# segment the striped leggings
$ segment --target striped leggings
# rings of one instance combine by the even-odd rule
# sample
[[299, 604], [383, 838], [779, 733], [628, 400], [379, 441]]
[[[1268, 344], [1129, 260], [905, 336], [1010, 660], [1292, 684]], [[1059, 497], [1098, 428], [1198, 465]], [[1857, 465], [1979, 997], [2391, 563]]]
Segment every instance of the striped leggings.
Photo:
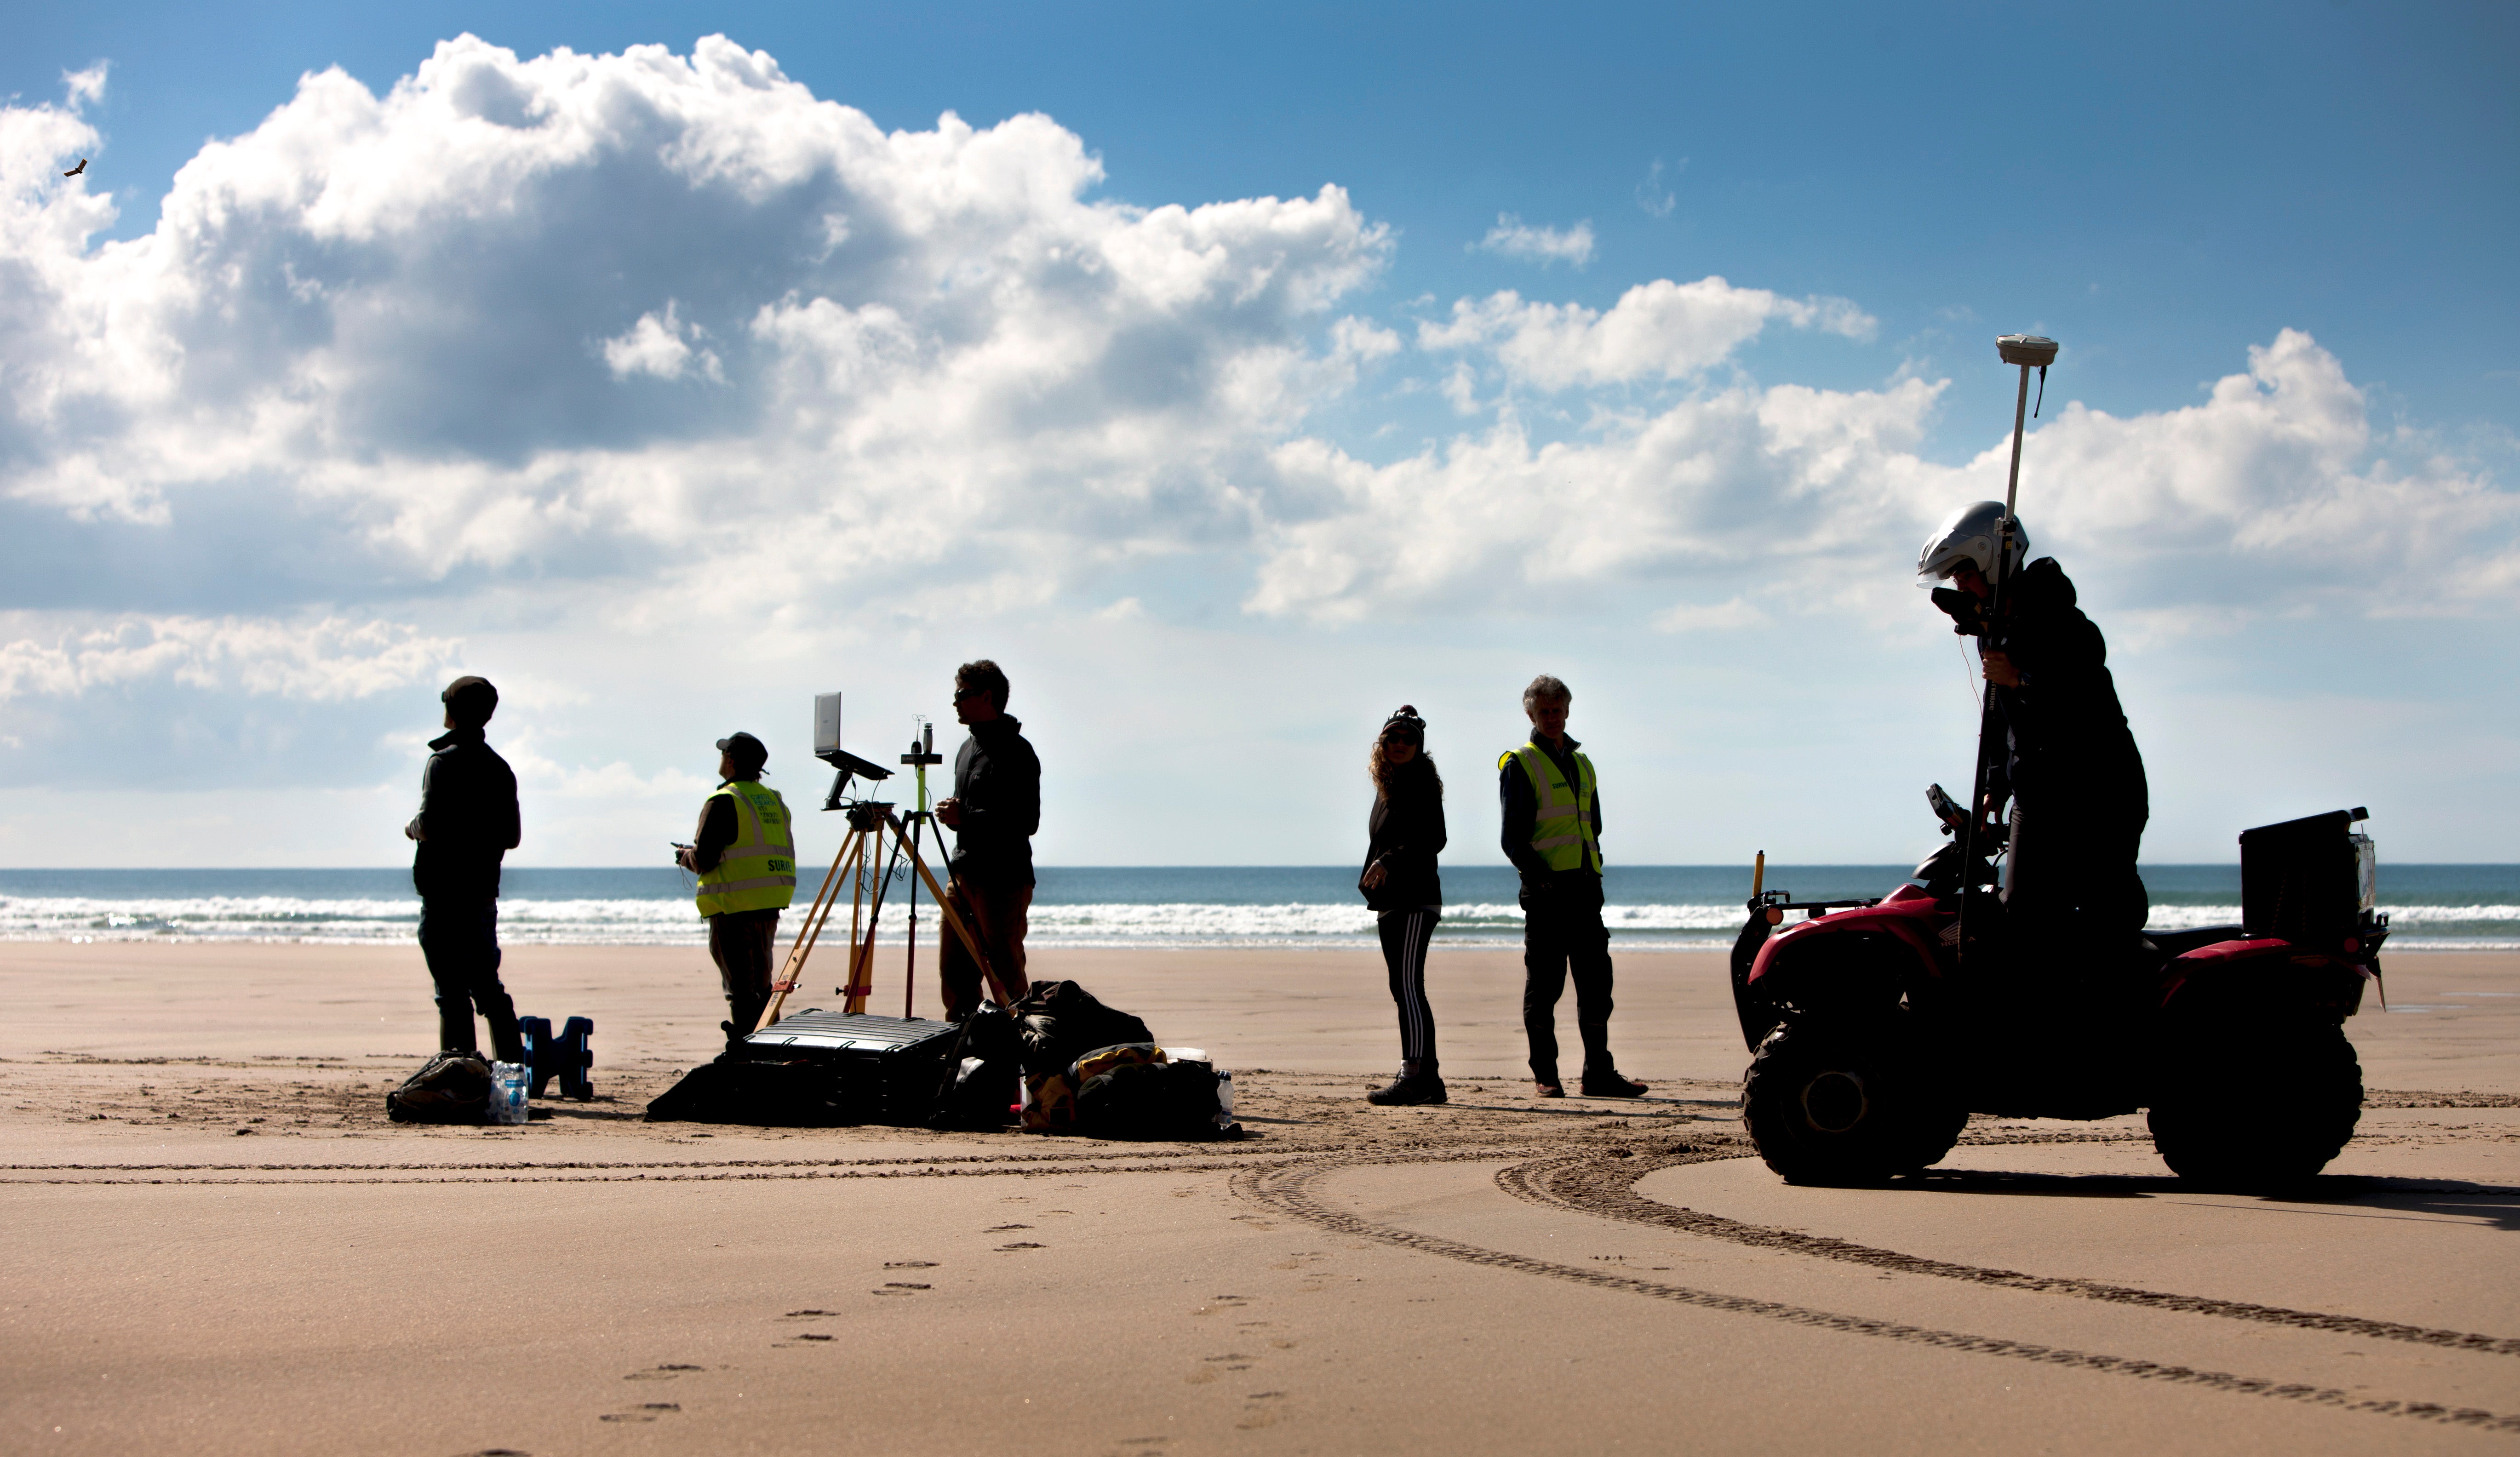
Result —
[[1432, 1072], [1436, 1066], [1434, 1024], [1425, 996], [1424, 974], [1430, 937], [1441, 913], [1432, 907], [1383, 914], [1378, 921], [1379, 937], [1388, 971], [1390, 990], [1397, 1007], [1404, 1059], [1418, 1061], [1422, 1072]]

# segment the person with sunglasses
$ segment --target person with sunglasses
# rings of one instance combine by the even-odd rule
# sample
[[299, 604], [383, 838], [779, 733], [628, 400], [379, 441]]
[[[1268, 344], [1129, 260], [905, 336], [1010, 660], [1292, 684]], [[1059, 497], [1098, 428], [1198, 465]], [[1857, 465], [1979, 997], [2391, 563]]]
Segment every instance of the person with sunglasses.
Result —
[[1399, 1075], [1390, 1084], [1368, 1094], [1368, 1101], [1377, 1105], [1442, 1104], [1448, 1101], [1436, 1055], [1433, 1019], [1425, 997], [1424, 973], [1429, 941], [1441, 914], [1442, 894], [1436, 857], [1447, 843], [1442, 782], [1431, 758], [1423, 752], [1425, 724], [1412, 705], [1404, 705], [1386, 719], [1370, 753], [1368, 771], [1376, 792], [1369, 822], [1369, 850], [1358, 887], [1378, 918], [1379, 937], [1399, 1020], [1403, 1057]]
[[[1040, 763], [1017, 719], [1005, 712], [1011, 684], [995, 662], [984, 658], [964, 664], [956, 672], [954, 703], [957, 719], [970, 733], [956, 755], [953, 794], [934, 805], [937, 819], [956, 832], [948, 897], [982, 947], [1007, 995], [1019, 998], [1026, 989], [1024, 944], [1035, 881], [1030, 843], [1040, 821]], [[939, 955], [941, 989], [948, 1020], [962, 1021], [985, 995], [979, 966], [956, 936], [942, 939]]]

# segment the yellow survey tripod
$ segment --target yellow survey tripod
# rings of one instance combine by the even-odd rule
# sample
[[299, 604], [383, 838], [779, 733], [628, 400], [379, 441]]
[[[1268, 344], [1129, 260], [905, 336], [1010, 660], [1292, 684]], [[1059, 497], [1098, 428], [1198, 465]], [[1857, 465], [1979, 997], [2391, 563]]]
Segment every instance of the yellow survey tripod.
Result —
[[886, 888], [907, 867], [911, 871], [904, 1018], [914, 1016], [918, 889], [923, 882], [949, 931], [964, 945], [1006, 1006], [1013, 1000], [985, 951], [929, 868], [921, 848], [934, 819], [926, 779], [926, 768], [943, 761], [933, 750], [933, 725], [925, 725], [901, 761], [916, 772], [916, 807], [906, 815], [897, 815], [893, 803], [844, 797], [853, 776], [878, 783], [892, 772], [835, 747], [818, 754], [840, 771], [823, 808], [845, 811], [850, 831], [799, 929], [755, 1032], [780, 1021], [786, 996], [797, 987], [805, 962], [836, 905], [836, 890], [844, 874], [853, 888], [849, 975], [841, 989], [844, 1014], [864, 1013], [872, 987], [877, 932]]

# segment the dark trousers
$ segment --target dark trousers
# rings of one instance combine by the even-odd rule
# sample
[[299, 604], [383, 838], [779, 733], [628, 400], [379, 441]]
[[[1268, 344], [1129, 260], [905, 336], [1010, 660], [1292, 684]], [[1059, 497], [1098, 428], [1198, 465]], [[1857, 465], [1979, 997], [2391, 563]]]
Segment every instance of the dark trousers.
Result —
[[2093, 946], [2132, 940], [2148, 920], [2148, 894], [2136, 865], [2148, 812], [2143, 783], [2138, 779], [2121, 794], [2023, 794], [2014, 799], [2002, 891], [2008, 918], [2018, 927]]
[[719, 913], [708, 917], [710, 953], [720, 972], [722, 988], [730, 1009], [729, 1022], [733, 1029], [730, 1040], [739, 1040], [753, 1031], [771, 998], [780, 909], [766, 909]]
[[[1020, 884], [994, 886], [958, 876], [949, 883], [948, 896], [953, 908], [978, 942], [1009, 999], [1021, 998], [1028, 987], [1024, 947], [1033, 886]], [[942, 998], [948, 1020], [961, 1021], [988, 994], [978, 963], [940, 915], [938, 959]]]
[[424, 897], [417, 936], [434, 985], [441, 1050], [477, 1052], [473, 1016], [476, 1009], [488, 1025], [496, 1060], [521, 1063], [523, 1056], [516, 1009], [499, 976], [502, 955], [497, 939], [497, 901], [493, 898]]
[[1607, 1042], [1607, 1024], [1613, 1010], [1612, 963], [1607, 948], [1608, 934], [1601, 917], [1603, 899], [1598, 876], [1579, 872], [1557, 877], [1537, 891], [1527, 886], [1518, 898], [1525, 912], [1525, 980], [1523, 1011], [1532, 1073], [1537, 1082], [1554, 1083], [1559, 1082], [1554, 1013], [1570, 970], [1575, 984], [1578, 1025], [1588, 1073], [1607, 1074], [1616, 1070]]
[[1390, 992], [1397, 1007], [1403, 1058], [1418, 1064], [1421, 1075], [1437, 1071], [1434, 1025], [1425, 994], [1425, 964], [1432, 932], [1441, 914], [1429, 908], [1387, 913], [1378, 918], [1379, 938], [1388, 973]]

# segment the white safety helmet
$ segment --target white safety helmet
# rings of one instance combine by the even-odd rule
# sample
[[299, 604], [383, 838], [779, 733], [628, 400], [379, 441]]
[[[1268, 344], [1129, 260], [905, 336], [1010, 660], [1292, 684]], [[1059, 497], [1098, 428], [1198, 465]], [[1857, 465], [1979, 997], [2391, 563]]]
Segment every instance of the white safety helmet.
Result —
[[[1973, 564], [1981, 574], [1992, 576], [2004, 510], [2003, 504], [1987, 500], [1959, 508], [1934, 530], [1921, 549], [1916, 569], [1918, 586], [1928, 586], [1947, 579], [1963, 564]], [[2018, 570], [2027, 556], [2029, 545], [2026, 529], [2014, 518], [2011, 552], [2005, 574]]]

